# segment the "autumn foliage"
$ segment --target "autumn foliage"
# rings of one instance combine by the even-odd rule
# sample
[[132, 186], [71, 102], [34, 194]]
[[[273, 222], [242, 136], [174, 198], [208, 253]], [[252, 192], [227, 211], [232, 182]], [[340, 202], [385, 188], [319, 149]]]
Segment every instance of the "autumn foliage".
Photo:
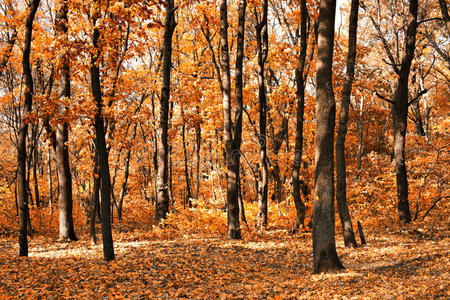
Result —
[[[210, 298], [225, 297], [273, 298], [390, 297], [448, 297], [449, 195], [450, 94], [449, 27], [441, 1], [419, 1], [417, 33], [408, 82], [408, 114], [405, 148], [408, 199], [412, 222], [399, 222], [392, 107], [398, 76], [394, 62], [400, 62], [405, 46], [404, 37], [408, 23], [408, 1], [360, 1], [356, 61], [348, 115], [348, 131], [345, 139], [347, 203], [359, 247], [357, 221], [361, 222], [368, 245], [354, 249], [344, 247], [339, 214], [335, 213], [336, 250], [346, 269], [335, 273], [312, 275], [312, 237], [315, 175], [317, 23], [319, 12], [319, 0], [306, 0], [307, 12], [303, 136], [300, 169], [301, 197], [306, 209], [304, 224], [295, 234], [292, 229], [297, 216], [292, 193], [292, 168], [296, 156], [297, 86], [296, 75], [300, 53], [301, 1], [268, 1], [268, 51], [262, 72], [267, 105], [265, 134], [260, 134], [260, 96], [257, 29], [263, 15], [263, 0], [247, 0], [246, 9], [242, 83], [242, 140], [239, 150], [238, 192], [242, 240], [228, 240], [227, 189], [227, 158], [238, 154], [227, 150], [224, 140], [223, 63], [221, 48], [219, 1], [175, 1], [173, 10], [166, 11], [167, 1], [50, 0], [40, 3], [33, 25], [30, 59], [34, 90], [32, 111], [24, 116], [25, 85], [22, 62], [29, 1], [7, 0], [0, 2], [0, 249], [0, 295], [8, 297], [166, 297]], [[166, 12], [174, 15], [171, 56], [167, 130], [167, 190], [169, 203], [167, 216], [155, 219], [155, 207], [161, 186], [158, 177], [161, 100], [165, 91], [163, 54]], [[62, 144], [67, 149], [71, 178], [73, 226], [79, 242], [61, 241], [58, 196], [60, 191], [53, 131], [62, 125], [67, 126], [68, 140]], [[110, 215], [116, 260], [104, 263], [101, 245], [91, 244], [93, 234], [101, 236], [103, 177], [99, 167], [96, 119], [100, 105], [111, 188]], [[28, 124], [25, 174], [29, 213], [29, 258], [18, 258], [19, 204], [17, 157], [21, 124]], [[350, 3], [343, 3], [336, 13], [332, 80], [338, 112], [346, 73]], [[238, 0], [228, 0], [228, 35], [230, 75], [231, 130], [235, 128], [239, 105], [236, 95], [236, 49], [238, 41]], [[267, 226], [261, 225], [258, 189], [263, 169], [260, 150], [263, 143], [267, 150], [268, 201]], [[66, 36], [59, 33], [54, 20], [62, 2], [67, 6]], [[70, 70], [70, 97], [61, 96], [64, 62]], [[92, 68], [98, 68], [101, 91], [100, 104], [92, 91]], [[95, 30], [99, 33], [97, 44], [92, 42]]]

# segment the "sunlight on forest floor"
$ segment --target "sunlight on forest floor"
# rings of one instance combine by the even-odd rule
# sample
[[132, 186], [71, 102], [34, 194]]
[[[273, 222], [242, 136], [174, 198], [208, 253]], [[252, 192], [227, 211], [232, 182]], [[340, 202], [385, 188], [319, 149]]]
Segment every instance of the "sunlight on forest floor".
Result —
[[450, 238], [446, 227], [434, 234], [423, 234], [411, 226], [406, 228], [367, 234], [368, 245], [354, 249], [345, 248], [339, 235], [337, 242], [338, 252], [346, 270], [325, 274], [312, 274], [311, 233], [303, 233], [291, 236], [284, 231], [269, 231], [241, 241], [229, 241], [220, 236], [203, 237], [198, 234], [182, 234], [171, 239], [152, 238], [144, 239], [129, 234], [115, 235], [116, 260], [107, 263], [103, 261], [101, 244], [92, 246], [85, 235], [76, 243], [56, 242], [47, 237], [35, 237], [30, 241], [30, 258], [17, 258], [18, 248], [15, 237], [0, 238], [0, 295], [8, 297], [100, 297], [109, 296], [133, 298], [153, 297], [188, 298], [246, 297], [253, 298], [330, 298], [337, 297], [354, 298], [428, 297], [449, 298]]

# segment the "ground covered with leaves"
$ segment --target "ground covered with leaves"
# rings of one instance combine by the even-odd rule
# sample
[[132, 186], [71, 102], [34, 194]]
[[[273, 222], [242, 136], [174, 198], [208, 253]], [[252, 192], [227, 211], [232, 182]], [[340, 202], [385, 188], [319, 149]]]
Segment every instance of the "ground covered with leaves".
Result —
[[339, 272], [324, 274], [313, 274], [311, 232], [289, 235], [285, 229], [270, 228], [264, 232], [244, 229], [244, 239], [240, 241], [229, 241], [219, 234], [206, 234], [175, 232], [169, 230], [170, 234], [159, 228], [142, 231], [120, 233], [116, 229], [115, 240], [116, 260], [107, 263], [102, 260], [102, 245], [91, 245], [87, 236], [82, 236], [79, 242], [62, 243], [45, 236], [35, 236], [30, 243], [30, 257], [18, 258], [18, 247], [15, 236], [0, 238], [0, 296], [26, 298], [32, 297], [98, 298], [107, 296], [121, 298], [229, 298], [233, 297], [256, 298], [389, 298], [401, 296], [408, 298], [449, 298], [450, 242], [448, 227], [445, 223], [430, 226], [416, 223], [408, 226], [394, 226], [380, 230], [367, 229], [367, 245], [353, 249], [344, 248], [342, 239], [337, 238], [338, 253], [346, 269]]

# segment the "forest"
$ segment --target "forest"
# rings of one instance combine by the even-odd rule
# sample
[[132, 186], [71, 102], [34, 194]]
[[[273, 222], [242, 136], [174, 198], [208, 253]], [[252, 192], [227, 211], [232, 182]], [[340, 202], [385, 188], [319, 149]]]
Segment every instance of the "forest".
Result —
[[0, 181], [0, 296], [4, 298], [292, 298], [296, 299], [361, 298], [450, 298], [449, 174], [450, 108], [450, 20], [447, 0], [83, 0], [4, 0], [0, 1]]

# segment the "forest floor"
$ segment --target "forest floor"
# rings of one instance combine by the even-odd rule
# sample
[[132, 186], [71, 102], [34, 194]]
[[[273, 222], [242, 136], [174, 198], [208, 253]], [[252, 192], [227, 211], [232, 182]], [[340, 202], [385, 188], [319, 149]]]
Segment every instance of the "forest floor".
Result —
[[311, 232], [304, 232], [291, 236], [284, 230], [273, 228], [262, 233], [245, 229], [243, 241], [230, 241], [219, 235], [189, 234], [178, 233], [175, 237], [165, 236], [160, 229], [144, 232], [115, 233], [116, 260], [107, 263], [102, 260], [102, 245], [91, 245], [86, 234], [77, 242], [63, 243], [44, 236], [35, 236], [30, 243], [30, 254], [28, 258], [19, 258], [16, 236], [0, 237], [0, 298], [98, 298], [106, 296], [110, 298], [271, 298], [379, 298], [449, 298], [450, 266], [450, 238], [448, 224], [435, 224], [427, 226], [414, 224], [406, 226], [396, 226], [383, 230], [367, 228], [366, 237], [367, 245], [353, 249], [343, 248], [343, 241], [337, 233], [337, 250], [346, 270], [325, 274], [312, 274], [312, 251]]

